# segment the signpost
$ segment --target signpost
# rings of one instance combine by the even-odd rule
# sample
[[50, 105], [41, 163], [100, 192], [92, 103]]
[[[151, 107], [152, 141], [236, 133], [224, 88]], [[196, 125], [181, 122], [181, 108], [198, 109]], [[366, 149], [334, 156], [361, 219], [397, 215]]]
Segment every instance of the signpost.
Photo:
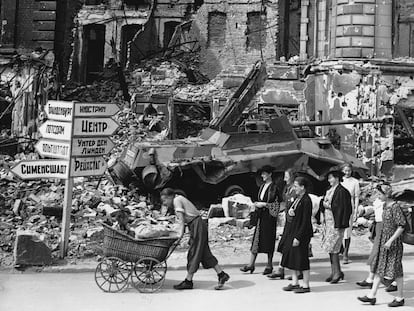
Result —
[[102, 156], [108, 154], [115, 146], [109, 136], [115, 133], [119, 126], [111, 117], [121, 110], [117, 105], [108, 103], [79, 103], [50, 100], [45, 106], [45, 110], [48, 120], [39, 127], [39, 131], [42, 137], [37, 143], [35, 147], [39, 154], [44, 157], [55, 158], [60, 160], [47, 159], [28, 161], [22, 161], [12, 168], [12, 172], [22, 179], [65, 178], [65, 188], [63, 208], [61, 244], [60, 255], [63, 259], [67, 254], [70, 223], [70, 216], [72, 203], [73, 177], [90, 176], [96, 176], [103, 175], [107, 168], [107, 163]]
[[107, 168], [107, 163], [103, 157], [88, 157], [84, 158], [71, 158], [71, 167], [70, 176], [73, 177], [92, 176], [96, 176], [103, 175]]
[[72, 127], [72, 123], [69, 122], [53, 121], [48, 120], [42, 124], [39, 128], [39, 131], [42, 137], [45, 138], [60, 140], [67, 140], [67, 141], [71, 139]]
[[36, 143], [35, 148], [40, 155], [44, 157], [58, 158], [65, 159], [69, 159], [70, 157], [70, 151], [71, 145], [69, 142], [44, 139], [41, 139]]
[[75, 118], [74, 123], [74, 131], [73, 135], [76, 136], [108, 136], [113, 135], [120, 125], [113, 120], [114, 119], [108, 118]]
[[54, 178], [67, 179], [69, 171], [69, 165], [68, 161], [62, 160], [27, 160], [19, 162], [18, 164], [11, 169], [12, 172], [22, 179], [29, 179], [50, 178]]
[[72, 156], [80, 157], [81, 156], [99, 156], [108, 154], [115, 146], [111, 139], [107, 137], [92, 137], [88, 138], [88, 137], [83, 138], [81, 137], [77, 138], [75, 137], [72, 141], [72, 153], [71, 151]]

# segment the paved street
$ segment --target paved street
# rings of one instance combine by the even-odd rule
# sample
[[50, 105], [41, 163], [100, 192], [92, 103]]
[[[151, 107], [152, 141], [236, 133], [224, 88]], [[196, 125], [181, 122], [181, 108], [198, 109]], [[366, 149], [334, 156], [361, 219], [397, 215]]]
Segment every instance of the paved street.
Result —
[[[56, 310], [63, 311], [68, 310], [87, 311], [100, 310], [218, 310], [333, 310], [389, 310], [386, 304], [392, 300], [392, 296], [387, 293], [381, 287], [377, 299], [378, 303], [376, 307], [365, 306], [356, 300], [356, 296], [365, 294], [366, 290], [356, 288], [355, 282], [362, 279], [366, 276], [367, 267], [364, 262], [358, 261], [344, 267], [346, 281], [336, 285], [329, 285], [323, 281], [329, 272], [328, 262], [312, 263], [312, 293], [301, 295], [282, 291], [282, 287], [288, 284], [288, 280], [278, 281], [270, 281], [261, 274], [263, 267], [257, 267], [257, 271], [253, 275], [243, 274], [235, 268], [225, 270], [231, 274], [231, 279], [225, 290], [215, 292], [216, 278], [213, 270], [200, 270], [195, 279], [195, 289], [191, 291], [179, 292], [173, 290], [172, 286], [183, 279], [185, 272], [180, 270], [170, 270], [167, 274], [167, 279], [162, 290], [154, 294], [140, 294], [134, 289], [128, 289], [121, 293], [108, 294], [103, 292], [95, 285], [93, 273], [0, 273], [0, 311], [43, 311]], [[404, 268], [406, 272], [406, 306], [398, 310], [411, 310], [414, 306], [414, 257], [405, 257]]]

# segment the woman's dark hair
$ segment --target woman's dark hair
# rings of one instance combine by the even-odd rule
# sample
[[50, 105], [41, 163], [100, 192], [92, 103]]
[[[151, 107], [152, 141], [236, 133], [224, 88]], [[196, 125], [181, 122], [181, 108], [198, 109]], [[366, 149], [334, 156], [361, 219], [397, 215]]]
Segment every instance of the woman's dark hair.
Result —
[[294, 181], [298, 183], [299, 185], [304, 187], [306, 191], [308, 188], [308, 182], [306, 178], [299, 176], [297, 177], [296, 177]]
[[262, 167], [259, 171], [259, 173], [265, 172], [271, 174], [273, 173], [273, 167], [269, 166], [270, 165], [266, 165]]
[[166, 188], [162, 190], [160, 194], [160, 196], [166, 196], [170, 197], [175, 195], [176, 193], [174, 189], [170, 188]]
[[339, 182], [342, 182], [343, 173], [339, 171], [330, 171], [327, 176], [329, 177], [329, 175], [331, 175], [335, 178], [339, 179]]

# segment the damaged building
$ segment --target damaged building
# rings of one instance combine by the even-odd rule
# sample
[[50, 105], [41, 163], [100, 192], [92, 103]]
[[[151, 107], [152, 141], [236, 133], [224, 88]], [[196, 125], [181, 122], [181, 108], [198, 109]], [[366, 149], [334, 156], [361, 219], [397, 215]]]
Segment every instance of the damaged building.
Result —
[[[124, 70], [128, 84], [128, 89], [137, 112], [143, 111], [143, 105], [150, 102], [167, 114], [170, 103], [188, 107], [203, 106], [203, 118], [213, 118], [227, 104], [234, 91], [243, 83], [252, 67], [259, 60], [266, 64], [267, 78], [251, 99], [252, 107], [265, 114], [286, 114], [300, 133], [310, 132], [329, 137], [331, 127], [342, 140], [336, 147], [362, 158], [374, 174], [392, 174], [381, 164], [394, 160], [401, 165], [411, 165], [413, 109], [412, 98], [414, 63], [411, 58], [414, 54], [412, 28], [414, 21], [414, 4], [408, 0], [272, 0], [268, 1], [168, 0], [126, 0], [2, 1], [1, 13], [2, 21], [1, 54], [19, 53], [36, 49], [54, 50], [58, 80], [63, 83], [68, 80], [89, 84], [103, 76], [106, 67], [113, 64]], [[346, 120], [349, 124], [315, 126], [307, 121], [327, 122], [332, 120]], [[376, 123], [351, 123], [355, 119], [376, 119]], [[395, 116], [396, 124], [391, 120], [387, 116]]]

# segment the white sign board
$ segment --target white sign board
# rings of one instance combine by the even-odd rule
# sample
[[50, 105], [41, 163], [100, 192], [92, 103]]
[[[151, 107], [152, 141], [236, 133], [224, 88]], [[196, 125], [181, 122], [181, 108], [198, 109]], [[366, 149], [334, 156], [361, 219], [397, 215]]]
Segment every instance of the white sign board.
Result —
[[53, 178], [68, 179], [69, 161], [61, 160], [28, 160], [26, 161], [21, 161], [10, 170], [15, 174], [22, 179], [48, 179]]
[[73, 126], [74, 126], [74, 130], [73, 135], [76, 136], [109, 136], [113, 135], [120, 125], [113, 120], [114, 119], [108, 118], [75, 118]]
[[109, 117], [114, 115], [120, 111], [120, 107], [115, 104], [107, 103], [76, 103], [75, 106], [75, 116], [78, 117]]
[[46, 138], [60, 140], [71, 140], [72, 124], [73, 123], [68, 122], [64, 122], [47, 120], [47, 121], [42, 124], [39, 128], [39, 132], [43, 138]]
[[95, 157], [79, 158], [75, 157], [71, 159], [71, 170], [70, 177], [96, 176], [103, 175], [107, 168], [107, 163], [103, 157]]
[[71, 122], [74, 110], [74, 104], [73, 102], [61, 101], [49, 100], [45, 106], [45, 112], [48, 118], [49, 119], [58, 121], [62, 121]]
[[45, 139], [41, 139], [36, 143], [35, 147], [37, 151], [41, 156], [46, 157], [65, 159], [69, 159], [70, 155], [70, 144], [69, 142], [50, 140]]
[[96, 156], [105, 155], [109, 153], [113, 148], [115, 146], [111, 139], [107, 137], [93, 137], [85, 138], [81, 137], [79, 138], [73, 138], [72, 143], [72, 150], [71, 152], [72, 156]]

